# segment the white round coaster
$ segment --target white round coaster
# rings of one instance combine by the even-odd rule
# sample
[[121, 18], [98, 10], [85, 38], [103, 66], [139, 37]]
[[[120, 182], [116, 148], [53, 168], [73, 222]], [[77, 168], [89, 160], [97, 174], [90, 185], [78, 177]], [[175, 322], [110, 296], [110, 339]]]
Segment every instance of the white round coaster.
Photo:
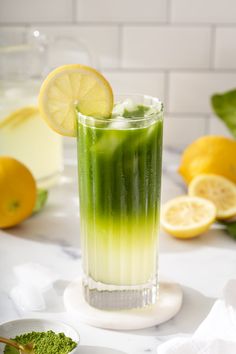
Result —
[[69, 284], [64, 293], [64, 303], [67, 311], [72, 312], [74, 316], [77, 316], [80, 321], [95, 327], [116, 330], [132, 330], [148, 328], [162, 323], [167, 321], [176, 315], [181, 308], [183, 296], [182, 289], [179, 284], [161, 282], [159, 289], [159, 298], [156, 304], [139, 309], [107, 311], [94, 308], [88, 305], [83, 296], [82, 285], [81, 279], [78, 279]]

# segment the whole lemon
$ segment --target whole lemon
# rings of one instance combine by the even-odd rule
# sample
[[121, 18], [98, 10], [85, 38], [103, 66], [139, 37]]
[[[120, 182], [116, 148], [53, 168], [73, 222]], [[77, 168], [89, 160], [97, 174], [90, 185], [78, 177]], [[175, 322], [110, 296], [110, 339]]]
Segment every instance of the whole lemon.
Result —
[[36, 198], [36, 183], [34, 178], [28, 168], [14, 158], [2, 156], [0, 159], [0, 228], [6, 228], [14, 226], [18, 224], [31, 215], [35, 204]]
[[222, 136], [203, 136], [195, 141], [184, 150], [181, 161], [178, 171], [182, 176], [186, 183], [188, 183], [195, 177], [200, 174], [204, 173], [221, 175], [227, 178], [236, 183], [236, 141]]

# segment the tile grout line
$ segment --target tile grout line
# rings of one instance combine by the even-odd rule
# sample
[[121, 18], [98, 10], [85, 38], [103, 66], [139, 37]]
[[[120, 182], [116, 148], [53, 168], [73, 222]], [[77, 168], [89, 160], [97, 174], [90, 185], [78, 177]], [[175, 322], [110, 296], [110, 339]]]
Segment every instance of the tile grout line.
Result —
[[166, 109], [166, 116], [172, 117], [176, 119], [188, 118], [189, 119], [204, 118], [209, 115], [209, 116], [212, 114], [205, 112], [179, 112], [167, 111]]
[[156, 69], [137, 69], [128, 68], [118, 67], [120, 68], [112, 67], [103, 67], [103, 70], [107, 72], [114, 73], [142, 73], [140, 74], [156, 73], [163, 74], [165, 71], [161, 69], [156, 70]]
[[131, 72], [136, 73], [134, 72], [149, 73], [155, 72], [159, 73], [163, 73], [167, 72], [171, 74], [194, 74], [198, 73], [203, 74], [213, 74], [211, 73], [218, 74], [235, 74], [235, 69], [231, 68], [227, 69], [226, 68], [222, 69], [215, 68], [211, 69], [209, 67], [207, 68], [167, 68], [169, 69], [164, 68], [160, 68], [156, 67], [150, 68], [139, 67], [135, 68], [131, 67], [122, 67], [118, 68], [110, 67], [105, 67], [104, 65], [103, 70], [105, 70], [111, 72], [116, 72], [120, 71], [125, 72]]
[[210, 114], [209, 114], [205, 116], [205, 128], [204, 130], [206, 135], [209, 135], [210, 133]]
[[27, 42], [27, 38], [30, 32], [31, 33], [33, 29], [33, 28], [34, 27], [29, 24], [25, 24], [23, 27], [23, 29], [22, 38], [24, 43]]
[[124, 33], [124, 29], [122, 24], [121, 23], [118, 27], [118, 66], [120, 70], [122, 68], [123, 50]]
[[171, 24], [171, 14], [172, 0], [166, 0], [166, 24], [169, 25]]
[[176, 112], [178, 113], [171, 111], [167, 111], [166, 109], [165, 113], [167, 114], [165, 114], [168, 118], [173, 119], [171, 118], [177, 119], [188, 118], [189, 120], [194, 119], [210, 117], [211, 115], [210, 113], [202, 112]]
[[[165, 71], [164, 74], [164, 101], [165, 101], [164, 105], [165, 107], [163, 108], [168, 107], [169, 103], [169, 85], [170, 87], [169, 82], [170, 77], [169, 75], [169, 71]], [[168, 112], [168, 110], [165, 111]]]
[[76, 0], [72, 0], [72, 24], [76, 24], [77, 22], [77, 2]]
[[215, 60], [216, 40], [216, 27], [214, 24], [211, 28], [211, 36], [210, 51], [209, 69], [213, 71], [216, 70], [215, 64]]
[[[89, 21], [85, 21], [83, 22], [75, 22], [79, 26], [99, 26], [97, 27], [104, 26], [114, 26], [121, 25], [130, 27], [134, 26], [135, 27], [139, 26], [140, 27], [168, 27], [191, 28], [210, 28], [214, 26], [225, 28], [236, 28], [236, 23], [227, 23], [229, 24], [224, 23], [220, 24], [215, 23], [179, 23], [163, 21], [156, 22], [150, 21], [151, 22], [125, 21], [116, 21], [112, 22], [106, 21], [101, 22]], [[35, 21], [34, 23], [28, 22], [0, 22], [0, 27], [12, 27], [30, 25], [55, 26], [65, 25], [67, 26], [75, 24], [69, 21]], [[72, 1], [76, 3], [76, 0]]]

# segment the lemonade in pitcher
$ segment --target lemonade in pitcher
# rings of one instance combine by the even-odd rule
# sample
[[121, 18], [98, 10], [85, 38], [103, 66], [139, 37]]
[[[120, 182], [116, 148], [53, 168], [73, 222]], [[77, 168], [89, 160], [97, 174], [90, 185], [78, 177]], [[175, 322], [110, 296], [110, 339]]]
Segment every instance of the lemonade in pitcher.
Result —
[[48, 69], [48, 46], [45, 36], [38, 31], [26, 31], [24, 34], [24, 41], [17, 40], [12, 43], [2, 37], [0, 47], [0, 156], [10, 156], [15, 158], [25, 164], [31, 171], [36, 179], [37, 183], [39, 187], [49, 187], [57, 181], [62, 169], [62, 138], [50, 130], [44, 121], [40, 117], [38, 109], [38, 95], [41, 82], [43, 77]]
[[48, 187], [56, 181], [62, 170], [62, 138], [57, 134], [51, 131], [44, 121], [40, 117], [37, 105], [37, 98], [39, 85], [35, 82], [29, 80], [27, 81], [17, 80], [19, 81], [0, 81], [0, 155], [11, 156], [24, 163], [30, 169], [37, 181], [38, 186], [43, 187]]

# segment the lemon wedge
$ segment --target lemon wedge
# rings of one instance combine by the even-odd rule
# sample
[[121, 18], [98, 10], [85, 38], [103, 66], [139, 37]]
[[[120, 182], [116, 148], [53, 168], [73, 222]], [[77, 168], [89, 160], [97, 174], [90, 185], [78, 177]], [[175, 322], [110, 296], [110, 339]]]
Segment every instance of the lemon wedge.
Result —
[[209, 229], [211, 225], [215, 220], [216, 214], [216, 207], [212, 202], [202, 198], [196, 197], [185, 196], [181, 196], [173, 199], [169, 201], [162, 206], [161, 219], [161, 225], [164, 230], [170, 234], [178, 238], [183, 238], [183, 239], [196, 237]]
[[58, 133], [65, 136], [76, 136], [76, 120], [77, 110], [83, 114], [88, 116], [108, 118], [110, 117], [113, 107], [113, 93], [110, 85], [104, 77], [99, 72], [92, 68], [78, 64], [60, 66], [49, 74], [41, 86], [39, 97], [39, 107], [41, 115], [52, 129]]
[[217, 219], [225, 219], [230, 218], [236, 215], [236, 185], [225, 177], [213, 174], [201, 174], [193, 179], [189, 186], [189, 196], [196, 196], [208, 199], [214, 203], [217, 209]]

